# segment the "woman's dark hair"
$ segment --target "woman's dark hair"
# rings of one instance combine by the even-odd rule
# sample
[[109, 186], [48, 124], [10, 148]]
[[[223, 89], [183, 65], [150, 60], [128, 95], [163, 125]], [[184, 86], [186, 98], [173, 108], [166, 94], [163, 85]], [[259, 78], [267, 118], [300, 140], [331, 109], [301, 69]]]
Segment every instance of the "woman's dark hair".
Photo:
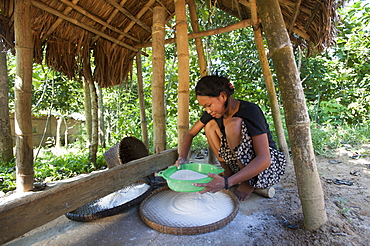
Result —
[[234, 89], [232, 85], [229, 80], [227, 78], [215, 75], [209, 75], [211, 76], [206, 76], [201, 78], [198, 82], [195, 88], [195, 92], [197, 96], [203, 96], [218, 97], [223, 90], [226, 93], [228, 97], [232, 95], [234, 93]]

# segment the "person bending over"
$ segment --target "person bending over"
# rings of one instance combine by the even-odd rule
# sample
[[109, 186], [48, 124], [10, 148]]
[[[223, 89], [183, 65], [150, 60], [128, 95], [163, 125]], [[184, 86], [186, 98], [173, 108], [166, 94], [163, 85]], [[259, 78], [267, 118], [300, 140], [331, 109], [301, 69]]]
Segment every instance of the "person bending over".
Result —
[[263, 113], [257, 105], [248, 101], [238, 100], [231, 97], [234, 92], [234, 88], [227, 78], [214, 75], [201, 78], [195, 87], [195, 91], [198, 103], [204, 107], [205, 111], [201, 117], [191, 128], [185, 135], [180, 150], [179, 157], [175, 164], [178, 166], [187, 162], [187, 158], [193, 138], [204, 128], [206, 137], [209, 145], [224, 169], [223, 177], [219, 175], [211, 173], [207, 175], [213, 178], [209, 183], [193, 185], [206, 188], [199, 193], [211, 192], [213, 193], [223, 189], [227, 189], [232, 186], [239, 185], [235, 192], [240, 201], [247, 200], [255, 188], [266, 188], [277, 183], [285, 171], [286, 160], [284, 154], [276, 149], [276, 145], [272, 138], [269, 128]]

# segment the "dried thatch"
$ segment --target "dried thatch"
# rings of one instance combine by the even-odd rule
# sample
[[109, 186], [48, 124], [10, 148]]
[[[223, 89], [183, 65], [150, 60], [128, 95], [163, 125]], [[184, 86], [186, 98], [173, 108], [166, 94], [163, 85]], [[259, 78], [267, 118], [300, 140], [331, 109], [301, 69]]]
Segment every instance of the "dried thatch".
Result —
[[[70, 78], [86, 73], [83, 69], [84, 65], [92, 57], [95, 67], [93, 78], [104, 88], [122, 83], [131, 69], [132, 61], [140, 46], [150, 40], [153, 14], [153, 7], [160, 5], [166, 8], [167, 19], [172, 18], [175, 10], [173, 0], [86, 0], [31, 0], [32, 8], [32, 27], [34, 39], [34, 61], [40, 63], [45, 59], [46, 64], [56, 70], [65, 74]], [[294, 43], [308, 48], [308, 50], [314, 49], [321, 51], [332, 43], [334, 31], [334, 24], [337, 20], [335, 0], [280, 0], [280, 4], [287, 28]], [[11, 48], [14, 44], [13, 16], [14, 12], [14, 0], [6, 0], [0, 3], [0, 39], [5, 40], [6, 48]], [[251, 18], [248, 0], [205, 0], [210, 4], [243, 20]]]

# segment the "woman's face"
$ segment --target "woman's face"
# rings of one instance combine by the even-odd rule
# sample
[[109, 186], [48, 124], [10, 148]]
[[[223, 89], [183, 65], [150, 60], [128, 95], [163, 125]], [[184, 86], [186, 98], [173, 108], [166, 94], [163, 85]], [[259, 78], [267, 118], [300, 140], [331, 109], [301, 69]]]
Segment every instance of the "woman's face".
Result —
[[216, 118], [220, 118], [223, 116], [226, 111], [225, 104], [227, 100], [227, 97], [225, 93], [221, 92], [219, 96], [218, 97], [202, 96], [197, 96], [197, 100], [199, 104], [205, 108], [206, 112], [210, 114], [212, 117]]

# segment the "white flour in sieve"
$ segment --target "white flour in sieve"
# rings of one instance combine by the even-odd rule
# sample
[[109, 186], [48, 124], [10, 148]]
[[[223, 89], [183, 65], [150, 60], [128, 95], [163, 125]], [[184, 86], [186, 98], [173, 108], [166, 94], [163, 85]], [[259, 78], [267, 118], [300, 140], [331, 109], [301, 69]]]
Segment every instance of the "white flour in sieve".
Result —
[[[149, 188], [150, 187], [148, 184], [144, 183], [139, 183], [141, 184], [136, 184], [128, 186], [122, 189], [108, 195], [95, 201], [90, 204], [90, 207], [99, 207], [101, 211], [102, 210], [113, 208], [124, 204], [140, 196], [146, 192]], [[78, 212], [78, 209], [75, 211]]]
[[165, 226], [178, 227], [193, 227], [207, 225], [217, 222], [229, 216], [234, 211], [234, 202], [230, 196], [223, 192], [199, 194], [198, 192], [186, 193], [181, 193], [170, 190], [165, 190], [151, 197], [146, 202], [142, 209], [147, 217], [154, 222]]
[[171, 180], [172, 179], [179, 180], [195, 180], [204, 178], [208, 177], [207, 175], [197, 172], [190, 170], [179, 170], [170, 175]]

